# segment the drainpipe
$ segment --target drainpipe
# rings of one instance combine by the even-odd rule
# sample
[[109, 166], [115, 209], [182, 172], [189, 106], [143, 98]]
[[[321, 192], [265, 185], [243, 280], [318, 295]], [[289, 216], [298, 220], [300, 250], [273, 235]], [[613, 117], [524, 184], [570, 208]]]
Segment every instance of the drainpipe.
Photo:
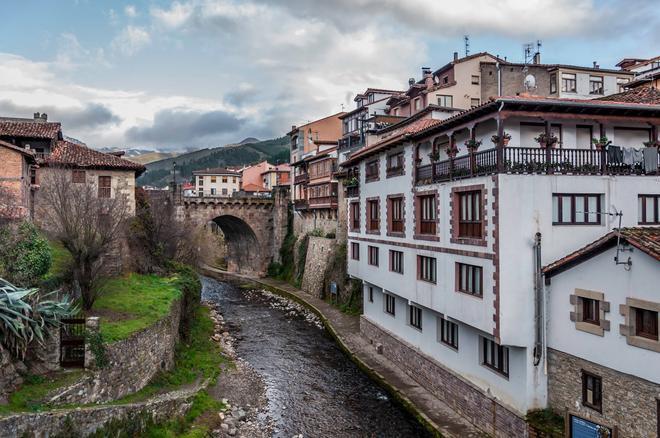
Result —
[[502, 91], [501, 72], [501, 67], [499, 61], [496, 62], [497, 76], [498, 96], [502, 96]]
[[535, 311], [535, 341], [533, 354], [534, 358], [534, 366], [538, 366], [541, 360], [543, 347], [543, 329], [544, 325], [543, 314], [543, 289], [541, 267], [541, 233], [537, 232], [535, 236], [534, 251], [534, 261], [535, 265], [534, 270]]

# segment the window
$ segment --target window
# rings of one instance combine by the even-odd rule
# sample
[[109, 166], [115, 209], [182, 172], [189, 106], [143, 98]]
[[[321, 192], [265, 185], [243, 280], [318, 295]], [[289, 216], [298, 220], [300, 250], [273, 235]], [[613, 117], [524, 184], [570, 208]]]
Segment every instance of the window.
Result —
[[600, 210], [601, 208], [601, 195], [597, 194], [553, 194], [553, 225], [601, 225], [601, 219]]
[[373, 303], [373, 287], [371, 286], [369, 286], [368, 291], [368, 298], [369, 302]]
[[216, 180], [216, 176], [211, 176], [210, 178], [210, 182], [212, 183], [216, 183], [217, 179]]
[[561, 79], [562, 77], [562, 86], [561, 91], [564, 92], [568, 92], [575, 93], [576, 91], [576, 74], [570, 73], [563, 73]]
[[456, 263], [456, 271], [457, 279], [456, 283], [458, 291], [481, 297], [483, 294], [483, 267], [460, 263]]
[[395, 315], [395, 307], [396, 301], [394, 296], [389, 294], [384, 294], [385, 298], [385, 312], [393, 316]]
[[353, 260], [357, 260], [361, 259], [358, 257], [360, 256], [359, 251], [359, 243], [353, 242], [351, 242], [351, 257]]
[[236, 181], [236, 177], [232, 177], [232, 183], [234, 183], [235, 185]]
[[350, 212], [351, 216], [351, 231], [359, 231], [360, 229], [360, 206], [359, 202], [352, 202], [351, 204], [351, 208]]
[[459, 192], [459, 225], [458, 236], [462, 238], [477, 238], [479, 239], [483, 237], [482, 222], [482, 195], [480, 190], [475, 191]]
[[436, 259], [432, 257], [422, 256], [418, 256], [418, 279], [432, 283], [436, 283]]
[[586, 298], [582, 298], [582, 321], [585, 322], [597, 325], [600, 325], [600, 316], [599, 305], [600, 301], [595, 299]]
[[398, 116], [399, 114], [399, 108], [395, 108], [394, 111], [394, 116]]
[[111, 176], [98, 176], [98, 198], [111, 198]]
[[409, 324], [413, 327], [421, 331], [422, 329], [422, 309], [418, 307], [413, 305], [409, 305]]
[[396, 233], [404, 233], [404, 197], [396, 197], [388, 199], [389, 205], [389, 232]]
[[380, 223], [379, 222], [379, 200], [367, 200], [367, 232], [379, 232]]
[[453, 96], [449, 95], [438, 95], [437, 97], [438, 101], [438, 105], [442, 107], [453, 108]]
[[200, 189], [198, 192], [198, 196], [201, 197], [203, 197], [204, 193], [203, 189]]
[[551, 74], [550, 77], [550, 94], [554, 94], [557, 93], [557, 75], [555, 74]]
[[387, 157], [387, 163], [386, 172], [387, 176], [394, 176], [403, 174], [404, 168], [404, 152], [398, 152]]
[[228, 181], [228, 177], [227, 176], [223, 176], [222, 178], [222, 182], [225, 183], [229, 182]]
[[448, 84], [449, 80], [448, 82], [448, 76], [443, 76], [442, 79], [442, 83], [444, 84]]
[[625, 85], [629, 83], [630, 79], [628, 78], [619, 78], [621, 77], [617, 78], [617, 82], [618, 92], [623, 92], [625, 89]]
[[368, 103], [373, 103], [374, 101], [374, 94], [372, 93], [371, 92], [368, 96]]
[[492, 340], [482, 337], [482, 364], [499, 373], [508, 377], [509, 373], [509, 348], [497, 344]]
[[436, 205], [436, 196], [432, 194], [430, 195], [422, 195], [417, 197], [417, 205], [418, 209], [417, 213], [419, 218], [419, 228], [417, 233], [421, 235], [435, 235], [436, 233], [437, 214]]
[[403, 274], [403, 252], [394, 250], [389, 250], [390, 267], [390, 271], [401, 274]]
[[458, 325], [444, 318], [438, 318], [439, 330], [439, 341], [455, 349], [458, 349]]
[[216, 195], [216, 190], [218, 189], [214, 188], [211, 188], [211, 195]]
[[378, 180], [379, 176], [379, 162], [378, 160], [374, 160], [367, 163], [366, 164], [365, 175], [365, 179], [367, 182], [371, 181]]
[[75, 183], [85, 183], [86, 181], [86, 172], [83, 170], [73, 170], [72, 173], [72, 182]]
[[472, 108], [476, 107], [480, 105], [480, 99], [476, 98], [472, 98], [471, 101], [471, 106]]
[[198, 177], [198, 185], [201, 186], [203, 185], [204, 181], [204, 177], [202, 176], [200, 177]]
[[471, 78], [471, 84], [479, 84], [479, 79], [480, 79], [478, 75], [472, 75]]
[[604, 93], [604, 80], [602, 76], [590, 76], [589, 80], [590, 86], [590, 94], [595, 95], [603, 95]]
[[419, 111], [421, 108], [421, 98], [418, 98], [414, 100], [414, 109], [415, 111]]
[[582, 370], [582, 403], [583, 405], [601, 412], [602, 408], [602, 378]]
[[658, 312], [646, 309], [636, 308], [632, 308], [635, 314], [635, 335], [657, 341], [658, 339]]
[[374, 246], [368, 246], [368, 261], [369, 265], [376, 266], [380, 265], [379, 264], [379, 248]]
[[643, 225], [660, 224], [660, 195], [638, 195], [638, 224]]

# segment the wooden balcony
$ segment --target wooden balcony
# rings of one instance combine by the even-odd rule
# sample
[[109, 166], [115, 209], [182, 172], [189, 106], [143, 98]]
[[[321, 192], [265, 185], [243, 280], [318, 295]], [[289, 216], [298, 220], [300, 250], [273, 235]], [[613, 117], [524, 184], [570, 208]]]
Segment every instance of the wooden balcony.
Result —
[[304, 174], [295, 175], [294, 178], [294, 184], [303, 184], [308, 182], [309, 180], [309, 175], [308, 173], [304, 173]]
[[577, 175], [660, 175], [660, 155], [653, 171], [647, 173], [642, 162], [633, 165], [609, 161], [607, 152], [603, 151], [587, 149], [543, 149], [536, 147], [507, 147], [502, 149], [492, 148], [456, 158], [416, 167], [416, 183], [425, 183], [447, 181], [499, 173], [522, 174], [554, 174]]
[[325, 196], [321, 197], [309, 198], [309, 208], [337, 208], [338, 204], [338, 200], [337, 196]]
[[350, 186], [346, 187], [346, 197], [349, 198], [359, 197], [359, 185], [354, 185], [356, 186]]
[[305, 199], [296, 199], [292, 202], [294, 202], [294, 207], [298, 210], [303, 210], [308, 208], [309, 206], [309, 204], [307, 200]]

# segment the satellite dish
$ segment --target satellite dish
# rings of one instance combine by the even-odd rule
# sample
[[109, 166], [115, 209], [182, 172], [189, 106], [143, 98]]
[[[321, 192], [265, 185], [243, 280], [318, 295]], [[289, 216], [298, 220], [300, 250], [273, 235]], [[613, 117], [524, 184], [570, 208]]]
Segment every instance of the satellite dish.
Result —
[[530, 74], [525, 77], [524, 81], [524, 85], [527, 90], [534, 89], [536, 88], [536, 80], [534, 76]]

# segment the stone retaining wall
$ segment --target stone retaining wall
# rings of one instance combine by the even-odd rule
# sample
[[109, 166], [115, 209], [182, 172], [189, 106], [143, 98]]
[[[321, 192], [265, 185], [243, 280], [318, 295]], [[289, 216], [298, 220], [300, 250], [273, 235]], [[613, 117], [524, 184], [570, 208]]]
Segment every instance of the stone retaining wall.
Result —
[[321, 237], [309, 236], [309, 240], [306, 254], [305, 269], [302, 281], [302, 289], [314, 296], [318, 297], [322, 297], [323, 292], [323, 286], [326, 268], [330, 259], [334, 254], [336, 247], [335, 239]]
[[168, 421], [185, 415], [192, 404], [192, 399], [204, 385], [199, 385], [189, 389], [167, 393], [144, 402], [124, 405], [103, 406], [34, 413], [17, 414], [0, 419], [0, 436], [6, 438], [33, 437], [37, 438], [53, 436], [87, 436], [104, 427], [110, 422], [127, 421], [133, 431], [140, 430], [144, 427], [148, 420], [158, 423]]
[[[93, 371], [71, 386], [59, 389], [47, 397], [46, 402], [57, 404], [78, 403], [91, 403], [112, 401], [133, 393], [141, 389], [160, 371], [171, 369], [174, 364], [175, 347], [179, 339], [179, 326], [182, 310], [181, 300], [175, 300], [172, 304], [169, 314], [158, 322], [130, 336], [129, 338], [106, 345], [106, 351], [109, 364], [102, 369]], [[87, 347], [86, 357], [90, 359], [91, 353]]]
[[524, 419], [473, 385], [452, 372], [433, 359], [425, 355], [411, 345], [387, 331], [377, 326], [362, 316], [360, 320], [360, 330], [363, 335], [374, 343], [382, 345], [382, 354], [399, 366], [402, 370], [436, 397], [443, 401], [484, 432], [499, 437], [526, 437], [528, 433], [527, 424]]
[[[619, 437], [650, 437], [657, 435], [657, 421], [658, 398], [660, 394], [660, 385], [646, 380], [605, 367], [553, 349], [548, 349], [548, 399], [550, 407], [559, 412], [567, 412], [605, 426], [618, 429]], [[602, 378], [602, 413], [582, 405], [582, 369]], [[649, 364], [648, 366], [658, 366], [658, 364]]]

